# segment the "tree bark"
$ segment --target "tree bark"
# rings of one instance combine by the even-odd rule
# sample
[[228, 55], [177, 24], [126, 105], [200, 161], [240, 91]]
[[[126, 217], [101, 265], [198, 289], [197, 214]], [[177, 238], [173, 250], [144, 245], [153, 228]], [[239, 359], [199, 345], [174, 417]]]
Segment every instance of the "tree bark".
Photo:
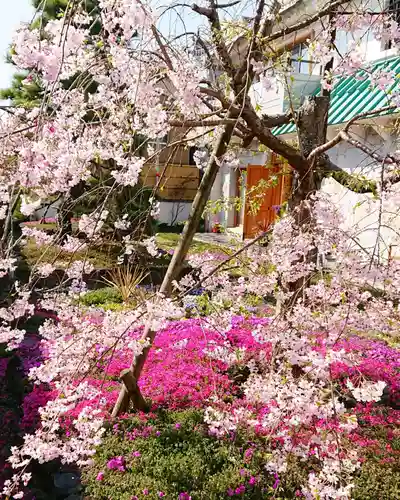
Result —
[[[309, 163], [308, 169], [296, 173], [295, 184], [289, 205], [299, 231], [304, 232], [311, 232], [314, 224], [313, 217], [313, 202], [311, 198], [321, 187], [323, 177], [321, 155], [316, 155]], [[329, 96], [310, 96], [305, 101], [298, 113], [297, 127], [300, 150], [305, 159], [315, 148], [325, 143], [326, 139], [326, 126], [330, 100]], [[309, 284], [311, 279], [311, 274], [288, 284], [287, 291], [291, 293], [289, 300], [282, 306], [285, 313], [293, 307]], [[317, 263], [318, 254], [316, 248], [312, 248], [304, 258], [305, 263]]]

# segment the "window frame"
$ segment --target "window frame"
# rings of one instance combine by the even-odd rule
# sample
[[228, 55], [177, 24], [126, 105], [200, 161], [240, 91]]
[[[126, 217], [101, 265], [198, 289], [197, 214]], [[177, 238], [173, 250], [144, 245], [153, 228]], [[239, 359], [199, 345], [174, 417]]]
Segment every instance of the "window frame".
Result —
[[[307, 45], [303, 42], [298, 44], [297, 44], [292, 48], [290, 62], [292, 71], [296, 74], [311, 75], [313, 74], [313, 70], [315, 65], [315, 61], [309, 56], [309, 49]], [[308, 70], [304, 72], [301, 71], [303, 65], [308, 65]]]

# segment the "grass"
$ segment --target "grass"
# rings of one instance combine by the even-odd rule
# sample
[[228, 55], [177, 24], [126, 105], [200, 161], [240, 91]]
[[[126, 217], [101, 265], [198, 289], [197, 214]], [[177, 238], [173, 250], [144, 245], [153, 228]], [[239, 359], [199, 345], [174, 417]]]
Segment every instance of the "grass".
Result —
[[[224, 252], [229, 253], [229, 249], [223, 245], [217, 244], [212, 244], [204, 242], [194, 240], [191, 245], [189, 251], [191, 253], [220, 252]], [[162, 249], [167, 251], [173, 249], [175, 249], [179, 241], [180, 234], [174, 233], [158, 233], [156, 236], [157, 245]]]
[[[117, 264], [117, 259], [122, 251], [122, 247], [120, 243], [113, 241], [104, 241], [100, 244], [72, 254], [67, 252], [63, 252], [56, 246], [37, 246], [33, 238], [28, 238], [27, 244], [22, 247], [21, 251], [29, 266], [32, 266], [38, 262], [43, 263], [50, 263], [57, 264], [56, 268], [62, 268], [67, 267], [72, 262], [78, 260], [85, 260], [89, 262], [97, 269], [114, 268]], [[193, 241], [188, 252], [195, 254], [209, 252], [225, 253], [229, 254], [231, 250], [223, 245], [217, 244], [213, 244], [197, 241]], [[166, 251], [174, 250], [178, 243], [181, 234], [173, 233], [158, 233], [156, 237], [157, 245], [162, 249]], [[55, 229], [55, 224], [50, 223], [34, 225], [37, 229], [46, 230]]]
[[57, 226], [56, 223], [42, 223], [38, 222], [36, 223], [32, 223], [26, 224], [22, 223], [21, 226], [24, 227], [34, 228], [39, 230], [48, 231], [53, 230], [53, 231], [57, 230]]
[[42, 246], [38, 247], [33, 239], [29, 238], [27, 244], [22, 247], [21, 251], [29, 266], [32, 266], [38, 262], [43, 263], [56, 263], [58, 268], [68, 267], [71, 262], [78, 260], [85, 260], [91, 263], [95, 268], [102, 269], [115, 267], [117, 263], [117, 258], [121, 252], [121, 246], [113, 242], [104, 242], [100, 245], [85, 249], [79, 252], [71, 253], [61, 251], [57, 246]]

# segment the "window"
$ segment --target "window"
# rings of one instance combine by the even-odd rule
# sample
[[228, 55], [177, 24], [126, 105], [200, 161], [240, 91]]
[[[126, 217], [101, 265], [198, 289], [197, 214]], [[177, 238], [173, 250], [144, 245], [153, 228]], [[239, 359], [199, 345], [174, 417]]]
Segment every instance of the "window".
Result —
[[294, 47], [291, 54], [291, 63], [292, 69], [294, 73], [307, 74], [312, 74], [315, 63], [311, 59], [309, 55], [308, 47], [304, 44], [299, 44]]
[[[389, 0], [388, 4], [387, 11], [399, 25], [400, 23], [400, 0]], [[390, 41], [385, 44], [385, 50], [393, 48], [394, 44], [393, 41]]]
[[400, 0], [389, 0], [388, 11], [396, 21], [396, 22], [400, 23]]
[[194, 159], [194, 154], [197, 150], [197, 148], [195, 147], [190, 147], [189, 150], [189, 165], [192, 166], [196, 166], [196, 163]]

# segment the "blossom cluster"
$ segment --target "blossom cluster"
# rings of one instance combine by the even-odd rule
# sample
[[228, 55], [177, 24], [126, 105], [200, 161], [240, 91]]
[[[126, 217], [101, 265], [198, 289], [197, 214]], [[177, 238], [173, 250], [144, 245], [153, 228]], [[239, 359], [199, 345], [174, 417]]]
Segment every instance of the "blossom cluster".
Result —
[[[236, 317], [226, 334], [210, 328], [203, 320], [188, 320], [171, 323], [159, 333], [140, 382], [141, 391], [152, 400], [154, 409], [166, 407], [171, 409], [202, 408], [211, 433], [221, 437], [249, 425], [261, 436], [266, 435], [275, 442], [276, 451], [268, 463], [269, 470], [280, 475], [285, 471], [284, 451], [307, 457], [318, 457], [325, 465], [321, 474], [310, 478], [310, 491], [327, 491], [325, 498], [332, 498], [334, 489], [329, 484], [337, 480], [338, 468], [351, 474], [360, 462], [355, 449], [347, 450], [345, 445], [339, 450], [342, 458], [339, 462], [336, 455], [338, 444], [350, 436], [361, 445], [363, 429], [358, 424], [358, 417], [376, 418], [374, 424], [384, 422], [369, 401], [379, 400], [384, 386], [389, 388], [393, 403], [400, 394], [399, 351], [387, 347], [384, 342], [353, 337], [338, 342], [334, 349], [337, 356], [330, 355], [331, 378], [317, 384], [302, 376], [298, 380], [282, 367], [275, 375], [270, 369], [272, 356], [276, 356], [275, 342], [268, 339], [274, 333], [271, 323], [255, 318]], [[26, 397], [24, 422], [34, 421], [29, 412], [35, 411], [35, 401], [42, 401], [41, 423], [36, 434], [26, 436], [23, 448], [13, 450], [13, 465], [23, 465], [29, 456], [44, 461], [65, 455], [83, 463], [89, 458], [76, 455], [85, 449], [90, 458], [94, 445], [100, 443], [102, 422], [118, 396], [119, 384], [114, 379], [128, 363], [132, 354], [129, 348], [120, 345], [112, 355], [102, 341], [96, 349], [103, 354], [87, 378], [86, 385], [75, 385], [70, 397], [63, 385], [63, 397], [59, 400], [60, 388], [58, 381], [53, 383], [54, 389], [49, 394], [42, 382]], [[326, 353], [326, 337], [310, 334], [310, 356], [309, 371], [317, 374]], [[250, 368], [250, 375], [243, 385], [245, 398], [236, 398], [240, 386], [228, 373], [232, 366]], [[351, 414], [337, 398], [357, 390], [362, 394], [361, 401]], [[123, 457], [117, 457], [107, 465], [109, 469], [124, 470]], [[333, 382], [339, 395], [334, 399], [335, 413], [332, 401], [324, 392]], [[398, 411], [390, 410], [388, 422], [397, 423], [400, 415]], [[235, 358], [217, 356], [218, 347], [230, 351]], [[128, 337], [133, 340], [140, 338], [140, 331], [131, 331]], [[32, 367], [31, 374], [38, 378], [40, 368]], [[42, 343], [43, 353], [51, 356], [49, 349]], [[56, 437], [59, 429], [64, 429], [64, 438]], [[72, 442], [80, 445], [79, 452], [71, 446]], [[358, 362], [343, 362], [347, 357]], [[387, 371], [382, 382], [382, 367]], [[245, 354], [235, 356], [238, 350]], [[71, 442], [67, 436], [76, 436]]]
[[[395, 261], [384, 263], [379, 255], [366, 255], [357, 248], [357, 227], [348, 232], [338, 211], [324, 197], [312, 195], [298, 209], [308, 213], [310, 222], [300, 225], [295, 210], [275, 224], [269, 248], [253, 244], [231, 263], [242, 269], [236, 278], [222, 262], [228, 256], [206, 253], [190, 257], [198, 276], [188, 275], [175, 285], [181, 293], [201, 284], [212, 297], [211, 313], [204, 319], [180, 320], [184, 312], [175, 300], [156, 294], [136, 307], [118, 312], [80, 306], [78, 298], [86, 289], [85, 278], [94, 268], [86, 261], [75, 259], [65, 272], [70, 284], [66, 294], [53, 293], [40, 302], [42, 308], [56, 313], [39, 328], [42, 359], [25, 370], [35, 386], [24, 402], [23, 426], [38, 425], [34, 431], [24, 435], [21, 447], [13, 447], [9, 462], [19, 473], [4, 486], [4, 495], [13, 494], [14, 482], [28, 482], [25, 470], [34, 459], [40, 463], [56, 459], [88, 465], [105, 433], [104, 422], [117, 398], [119, 373], [151, 343], [141, 335], [145, 325], [158, 334], [138, 385], [156, 408], [202, 408], [210, 432], [220, 437], [244, 428], [268, 438], [272, 448], [265, 466], [275, 478], [284, 473], [293, 454], [306, 462], [311, 456], [318, 464], [300, 493], [307, 498], [351, 498], [352, 478], [360, 465], [361, 420], [380, 421], [379, 406], [388, 397], [388, 422], [398, 423], [398, 413], [394, 408], [399, 392], [399, 352], [373, 339], [377, 334], [393, 341], [399, 332], [400, 264]], [[170, 118], [203, 119], [210, 111], [200, 91], [200, 83], [207, 81], [208, 68], [196, 65], [186, 50], [173, 50], [157, 42], [154, 12], [143, 1], [99, 0], [99, 10], [88, 16], [79, 0], [70, 17], [50, 21], [40, 28], [22, 26], [13, 40], [13, 61], [29, 74], [23, 85], [35, 80], [43, 87], [46, 98], [40, 107], [15, 112], [0, 122], [0, 131], [3, 141], [0, 156], [0, 220], [4, 221], [14, 208], [13, 189], [21, 190], [21, 213], [28, 217], [48, 199], [57, 196], [69, 201], [72, 189], [93, 179], [100, 165], [108, 169], [113, 186], [106, 192], [137, 185], [146, 161], [136, 139], [159, 140], [171, 131]], [[332, 88], [335, 76], [351, 75], [368, 79], [372, 85], [387, 91], [394, 82], [395, 73], [384, 68], [370, 75], [358, 41], [370, 30], [383, 41], [399, 39], [397, 22], [385, 15], [378, 23], [365, 13], [336, 18], [336, 28], [350, 33], [356, 37], [323, 80], [324, 88]], [[34, 313], [30, 283], [24, 289], [14, 282], [11, 306], [0, 308], [0, 340], [10, 350], [22, 348], [27, 334], [20, 324]], [[33, 238], [38, 246], [59, 245], [59, 249], [72, 254], [101, 235], [110, 214], [101, 206], [80, 218], [78, 227], [88, 243], [70, 235], [59, 242], [50, 234], [28, 225], [22, 229], [22, 239]], [[249, 318], [240, 316], [249, 295], [277, 302], [276, 313]], [[317, 62], [324, 64], [336, 55], [327, 29], [309, 44]], [[271, 89], [270, 62], [251, 61], [264, 88]], [[9, 251], [0, 258], [0, 279], [13, 274], [16, 262]], [[336, 261], [335, 271], [328, 277], [319, 263], [329, 253]], [[38, 263], [33, 272], [44, 278], [53, 272], [53, 265]], [[118, 456], [108, 462], [109, 470], [125, 471], [124, 457]], [[230, 151], [214, 161], [238, 167], [236, 156]], [[143, 242], [153, 259], [160, 255], [153, 236]], [[371, 204], [395, 205], [398, 198], [389, 192]], [[202, 169], [209, 156], [204, 152], [195, 154], [196, 164]], [[129, 234], [123, 238], [128, 256], [135, 249]], [[130, 227], [124, 215], [113, 225], [123, 231]], [[222, 81], [222, 96], [231, 99], [231, 88]], [[161, 207], [151, 198], [150, 214], [155, 216]], [[371, 294], [377, 283], [385, 289], [381, 296]], [[237, 485], [229, 494], [242, 495], [244, 486]], [[220, 130], [216, 128], [207, 144], [212, 146]], [[97, 21], [102, 26], [99, 34], [90, 28]], [[233, 377], [234, 370], [247, 374], [242, 379]], [[182, 491], [182, 499], [191, 495]]]

